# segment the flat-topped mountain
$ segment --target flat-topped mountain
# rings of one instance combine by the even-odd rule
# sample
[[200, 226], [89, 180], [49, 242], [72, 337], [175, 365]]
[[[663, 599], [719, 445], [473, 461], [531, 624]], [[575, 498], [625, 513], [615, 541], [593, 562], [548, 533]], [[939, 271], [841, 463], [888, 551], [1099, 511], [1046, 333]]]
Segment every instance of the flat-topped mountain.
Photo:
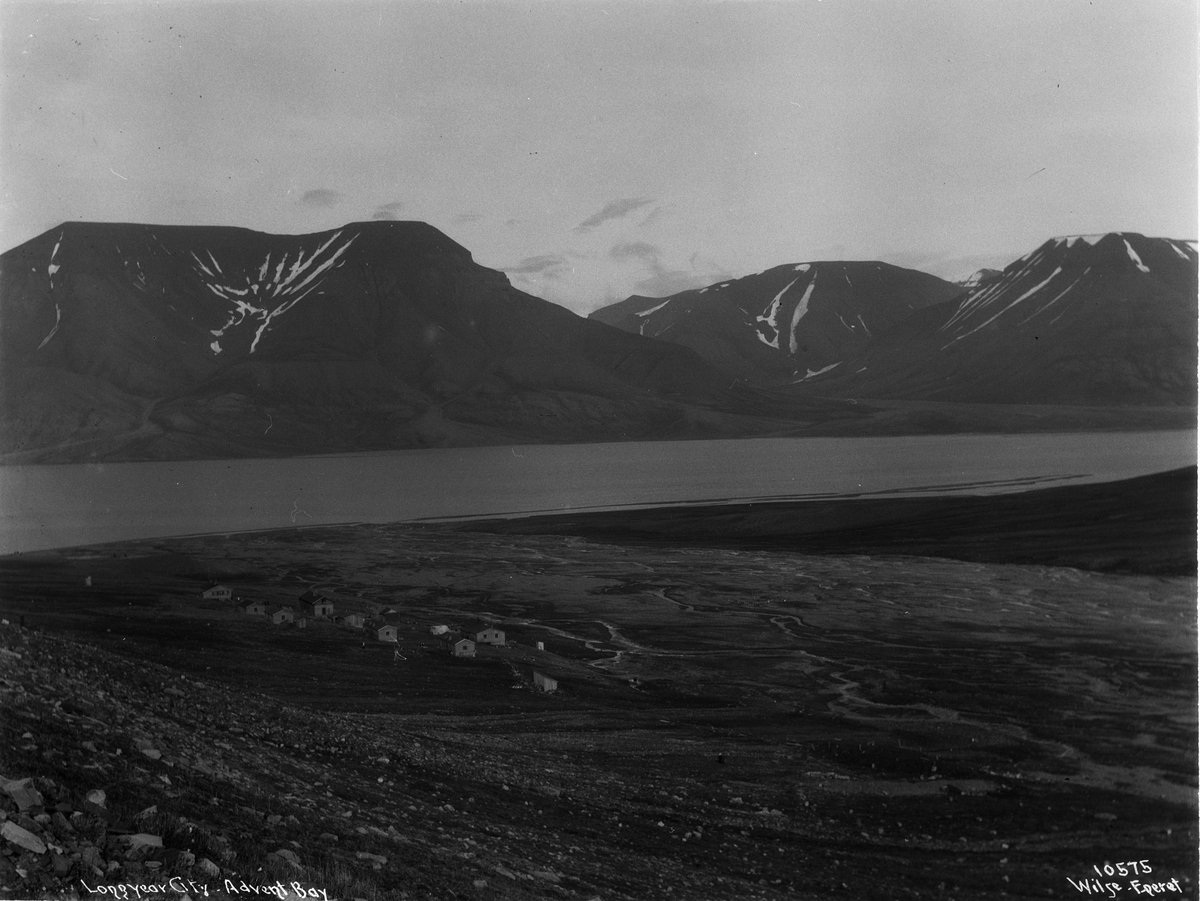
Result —
[[477, 265], [467, 250], [425, 222], [371, 222], [311, 235], [271, 235], [239, 228], [93, 223], [66, 223], [0, 256], [3, 449], [14, 460], [149, 459], [288, 454], [453, 444], [675, 437], [762, 432], [772, 423], [754, 417], [762, 399], [729, 389], [729, 379], [688, 349], [627, 334], [516, 290], [502, 273]]
[[955, 301], [922, 309], [834, 367], [804, 382], [804, 390], [834, 396], [1020, 404], [1136, 405], [1196, 405], [1197, 340], [1197, 243], [1125, 233], [1052, 238]]
[[809, 377], [866, 348], [873, 336], [901, 322], [913, 312], [958, 296], [963, 289], [931, 275], [878, 262], [812, 262], [782, 265], [757, 274], [661, 298], [635, 296], [592, 312], [590, 318], [631, 332], [690, 347], [709, 361], [744, 379], [763, 384], [786, 384]]

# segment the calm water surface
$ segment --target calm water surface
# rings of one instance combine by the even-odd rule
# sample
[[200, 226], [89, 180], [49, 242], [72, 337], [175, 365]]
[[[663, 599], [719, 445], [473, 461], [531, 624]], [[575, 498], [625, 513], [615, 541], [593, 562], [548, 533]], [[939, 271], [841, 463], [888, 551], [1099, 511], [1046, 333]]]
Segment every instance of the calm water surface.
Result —
[[521, 446], [402, 451], [283, 459], [0, 467], [0, 554], [140, 538], [355, 522], [380, 522], [756, 499], [933, 494], [986, 494], [1131, 477], [1196, 464], [1196, 431], [1149, 432], [766, 439]]

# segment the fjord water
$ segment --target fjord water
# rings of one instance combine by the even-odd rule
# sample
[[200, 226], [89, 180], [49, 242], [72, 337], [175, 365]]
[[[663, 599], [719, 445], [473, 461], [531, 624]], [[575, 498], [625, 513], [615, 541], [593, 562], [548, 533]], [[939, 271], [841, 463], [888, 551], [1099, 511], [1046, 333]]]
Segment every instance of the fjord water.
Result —
[[1196, 431], [825, 438], [784, 438], [453, 448], [291, 458], [0, 467], [0, 553], [68, 547], [122, 540], [356, 522], [387, 522], [709, 502], [869, 496], [989, 494], [1134, 477], [1196, 464]]

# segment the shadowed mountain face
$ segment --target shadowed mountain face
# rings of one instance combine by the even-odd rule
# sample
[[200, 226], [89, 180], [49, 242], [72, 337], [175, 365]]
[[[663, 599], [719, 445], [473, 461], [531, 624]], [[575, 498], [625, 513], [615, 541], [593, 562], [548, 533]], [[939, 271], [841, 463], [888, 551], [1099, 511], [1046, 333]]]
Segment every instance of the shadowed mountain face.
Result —
[[1051, 239], [955, 301], [922, 309], [834, 368], [805, 382], [807, 392], [844, 397], [905, 398], [961, 402], [1114, 405], [1196, 405], [1197, 252], [1195, 243], [1124, 233]]
[[864, 349], [875, 335], [901, 322], [913, 312], [962, 294], [962, 288], [927, 274], [876, 262], [818, 262], [784, 265], [751, 276], [658, 299], [636, 296], [593, 312], [591, 318], [629, 331], [690, 347], [711, 362], [744, 379], [763, 384], [785, 384], [806, 379]]
[[503, 274], [474, 264], [469, 252], [426, 223], [379, 221], [303, 236], [270, 235], [237, 228], [71, 223], [55, 229], [1, 256], [3, 439], [10, 462], [269, 455], [433, 445], [750, 434], [768, 427], [754, 412], [771, 406], [759, 396], [728, 391], [730, 379], [685, 348], [651, 341], [595, 323], [514, 289]]

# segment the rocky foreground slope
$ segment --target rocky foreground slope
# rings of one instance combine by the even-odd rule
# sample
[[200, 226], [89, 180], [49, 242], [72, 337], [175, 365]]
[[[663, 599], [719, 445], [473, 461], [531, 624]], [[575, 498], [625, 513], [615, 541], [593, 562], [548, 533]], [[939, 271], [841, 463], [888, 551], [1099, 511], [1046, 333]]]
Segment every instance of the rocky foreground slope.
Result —
[[[327, 898], [644, 898], [646, 891], [681, 897], [789, 898], [798, 875], [781, 865], [775, 845], [796, 841], [781, 812], [731, 794], [716, 803], [666, 792], [653, 773], [595, 779], [583, 763], [560, 753], [552, 732], [541, 745], [514, 748], [509, 741], [439, 729], [399, 730], [378, 717], [318, 713], [24, 629], [0, 626], [5, 780], [0, 797], [0, 891], [7, 898], [78, 897], [124, 885], [166, 885], [157, 897], [243, 897], [276, 886], [294, 898], [299, 887]], [[694, 863], [718, 848], [741, 862], [725, 876]], [[742, 857], [728, 846], [744, 845]]]

